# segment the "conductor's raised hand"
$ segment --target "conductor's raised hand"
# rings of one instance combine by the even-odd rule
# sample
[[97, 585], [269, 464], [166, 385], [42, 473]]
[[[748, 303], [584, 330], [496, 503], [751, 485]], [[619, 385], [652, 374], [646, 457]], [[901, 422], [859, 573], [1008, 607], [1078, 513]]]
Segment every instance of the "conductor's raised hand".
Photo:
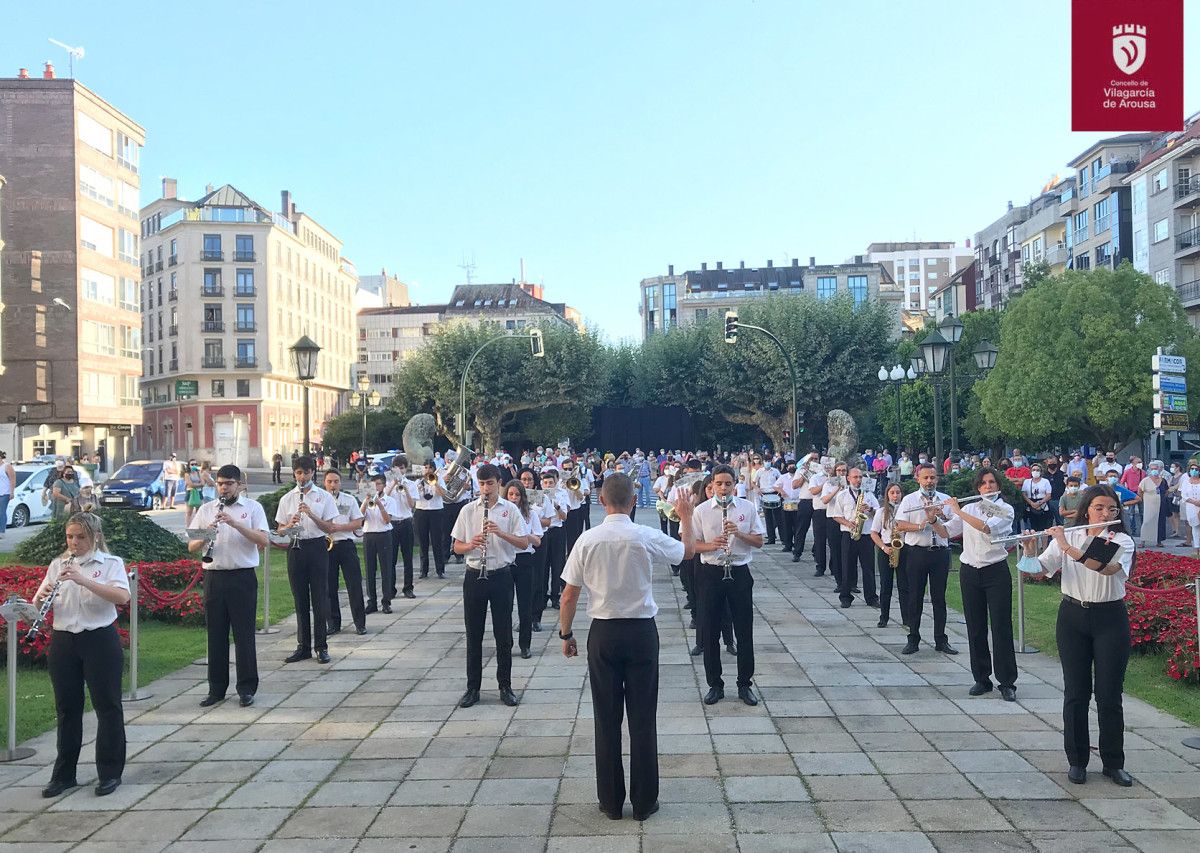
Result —
[[681, 520], [685, 518], [691, 519], [693, 513], [693, 506], [689, 497], [683, 494], [679, 494], [672, 505]]

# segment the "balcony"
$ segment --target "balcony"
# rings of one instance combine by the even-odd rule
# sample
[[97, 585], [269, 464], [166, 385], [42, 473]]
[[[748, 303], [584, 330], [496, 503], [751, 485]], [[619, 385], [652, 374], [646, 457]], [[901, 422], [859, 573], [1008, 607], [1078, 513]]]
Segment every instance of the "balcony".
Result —
[[1112, 227], [1116, 222], [1116, 218], [1114, 213], [1110, 212], [1096, 219], [1095, 224], [1094, 232], [1097, 237], [1102, 234], [1110, 231]]
[[1200, 251], [1200, 227], [1194, 227], [1177, 235], [1176, 242], [1176, 256], [1193, 254]]
[[174, 302], [178, 300], [178, 293], [177, 289], [172, 289], [168, 291], [168, 301]]
[[254, 251], [244, 252], [246, 251], [235, 251], [232, 259], [236, 262], [249, 262], [251, 263], [256, 261], [256, 255]]
[[1041, 259], [1052, 268], [1056, 266], [1065, 265], [1069, 259], [1067, 248], [1064, 244], [1059, 244], [1046, 249]]
[[1074, 211], [1074, 187], [1066, 189], [1060, 196], [1059, 209], [1059, 215], [1062, 216], [1068, 215]]
[[173, 324], [168, 327], [168, 334], [171, 336], [178, 336], [178, 324]]
[[1105, 192], [1121, 184], [1123, 177], [1133, 171], [1136, 165], [1135, 161], [1122, 161], [1105, 164], [1093, 177], [1093, 190], [1097, 193]]
[[207, 356], [207, 355], [202, 358], [202, 367], [206, 369], [221, 369], [225, 368], [225, 359], [221, 356]]
[[236, 323], [235, 331], [239, 333], [251, 333], [256, 332], [256, 323], [252, 321], [250, 322], [242, 322], [240, 321]]
[[251, 356], [252, 357], [238, 357], [235, 364], [236, 368], [254, 368], [257, 366], [257, 362], [256, 358]]
[[178, 359], [169, 360], [168, 367], [169, 371], [174, 372], [178, 371]]
[[160, 260], [155, 262], [154, 268], [155, 272], [161, 272], [163, 269], [163, 262]]
[[223, 333], [225, 329], [225, 325], [223, 321], [207, 320], [202, 322], [202, 332], [207, 333]]
[[242, 287], [237, 287], [234, 292], [235, 297], [242, 298], [254, 298], [256, 295], [256, 290], [252, 287], [248, 288]]
[[202, 287], [201, 295], [205, 298], [219, 298], [224, 296], [224, 287], [219, 285], [217, 286], [212, 286]]
[[143, 277], [151, 277], [154, 273], [154, 268], [152, 264], [142, 269]]
[[222, 251], [204, 250], [201, 253], [201, 261], [206, 262], [220, 262], [224, 260], [224, 254]]
[[1177, 206], [1192, 207], [1200, 206], [1200, 175], [1193, 175], [1186, 181], [1182, 181], [1175, 186], [1175, 201]]
[[178, 262], [178, 258], [177, 255], [170, 255], [168, 258], [167, 265], [170, 267], [176, 266]]
[[1184, 307], [1192, 307], [1200, 303], [1200, 279], [1188, 282], [1177, 287], [1177, 294]]
[[134, 397], [122, 397], [118, 399], [121, 407], [139, 407], [142, 405], [142, 401], [138, 398]]

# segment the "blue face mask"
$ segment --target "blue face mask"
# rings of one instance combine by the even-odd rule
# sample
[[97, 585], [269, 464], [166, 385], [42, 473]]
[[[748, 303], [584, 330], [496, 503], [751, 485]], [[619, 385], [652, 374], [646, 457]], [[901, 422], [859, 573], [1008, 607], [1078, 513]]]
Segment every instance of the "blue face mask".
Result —
[[1189, 475], [1192, 477], [1200, 477], [1200, 468], [1190, 468], [1189, 471]]
[[1036, 556], [1023, 556], [1018, 559], [1017, 567], [1020, 572], [1028, 574], [1042, 574], [1043, 568]]

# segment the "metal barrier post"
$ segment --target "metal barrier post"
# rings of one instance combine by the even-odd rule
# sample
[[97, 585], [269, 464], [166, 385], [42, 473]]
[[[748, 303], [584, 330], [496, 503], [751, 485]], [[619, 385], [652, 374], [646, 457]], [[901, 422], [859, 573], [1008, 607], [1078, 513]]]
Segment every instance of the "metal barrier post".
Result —
[[[1195, 601], [1197, 609], [1197, 615], [1198, 621], [1197, 625], [1198, 631], [1198, 643], [1200, 643], [1200, 576], [1197, 576], [1193, 583], [1195, 595]], [[1200, 737], [1193, 736], [1182, 740], [1182, 745], [1194, 749], [1200, 750]]]
[[130, 702], [144, 700], [150, 698], [152, 694], [138, 689], [138, 660], [139, 656], [138, 625], [138, 584], [140, 576], [140, 571], [135, 565], [129, 573], [130, 587], [130, 629], [129, 633], [130, 641], [130, 690], [122, 697], [124, 701]]
[[34, 756], [35, 750], [31, 748], [16, 748], [16, 676], [18, 636], [17, 631], [17, 602], [10, 600], [0, 607], [0, 615], [7, 623], [8, 708], [7, 729], [7, 748], [0, 756], [0, 763], [18, 760]]
[[1015, 652], [1019, 654], [1033, 654], [1039, 652], [1037, 648], [1030, 646], [1026, 643], [1024, 591], [1025, 582], [1022, 574], [1019, 570], [1016, 577], [1017, 589], [1017, 603], [1018, 635]]
[[256, 633], [262, 635], [278, 634], [280, 629], [270, 626], [270, 554], [273, 547], [269, 544], [263, 549], [263, 556], [261, 562], [263, 566], [263, 626]]

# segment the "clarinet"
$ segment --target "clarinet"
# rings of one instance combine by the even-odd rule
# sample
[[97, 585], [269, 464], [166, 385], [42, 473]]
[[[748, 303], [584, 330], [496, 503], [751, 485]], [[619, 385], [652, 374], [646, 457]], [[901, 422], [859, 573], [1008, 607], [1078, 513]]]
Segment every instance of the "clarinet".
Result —
[[[731, 571], [732, 549], [732, 541], [729, 541], [722, 553], [722, 561], [723, 575], [722, 580], [729, 581], [733, 580]], [[722, 535], [725, 535], [725, 525], [727, 520], [728, 508], [732, 501], [729, 497], [722, 501], [719, 500], [722, 510]]]
[[484, 535], [484, 541], [481, 550], [482, 557], [481, 558], [480, 580], [487, 579], [488, 575], [487, 570], [487, 533], [486, 528], [488, 521], [488, 517], [489, 509], [486, 501], [486, 497], [481, 497], [481, 502], [483, 509], [483, 518], [482, 527]]
[[[296, 525], [290, 533], [292, 539], [290, 547], [293, 549], [300, 549], [300, 535], [302, 523], [302, 518], [299, 518]], [[301, 488], [299, 496], [298, 513], [299, 515], [299, 507], [305, 506], [305, 489]]]
[[[31, 641], [39, 635], [43, 624], [53, 605], [54, 601], [64, 582], [60, 579], [55, 582], [40, 606], [37, 617], [26, 634], [26, 641]], [[66, 565], [74, 565], [75, 559], [73, 555], [68, 558]]]

